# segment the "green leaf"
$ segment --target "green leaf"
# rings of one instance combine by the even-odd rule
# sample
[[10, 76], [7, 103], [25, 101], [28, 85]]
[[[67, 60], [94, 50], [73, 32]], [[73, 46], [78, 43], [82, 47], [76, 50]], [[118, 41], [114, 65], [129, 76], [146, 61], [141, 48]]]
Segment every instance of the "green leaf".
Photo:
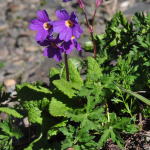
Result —
[[[70, 82], [74, 83], [78, 83], [83, 84], [82, 78], [81, 78], [79, 73], [73, 64], [71, 60], [68, 60], [69, 75]], [[66, 67], [65, 67], [62, 73], [62, 78], [63, 78], [67, 80], [66, 77]]]
[[[53, 81], [54, 85], [61, 91], [70, 98], [75, 97], [77, 96], [74, 94], [78, 93], [78, 91], [76, 91], [80, 89], [83, 84], [84, 83], [73, 83], [69, 82], [62, 78], [59, 80], [57, 80]], [[74, 89], [78, 89], [76, 90]]]
[[86, 109], [82, 109], [77, 111], [69, 112], [71, 111], [66, 112], [67, 117], [72, 118], [70, 119], [76, 122], [81, 122], [80, 126], [82, 127], [88, 125], [86, 124], [90, 124], [92, 129], [96, 129], [98, 127], [98, 123], [92, 120], [95, 119], [93, 120], [97, 120], [101, 119], [101, 116], [103, 116], [104, 108], [105, 107], [95, 108], [96, 102], [93, 102], [93, 97], [89, 96], [88, 97], [87, 105], [84, 105], [84, 108]]
[[17, 139], [21, 138], [23, 135], [21, 131], [19, 131], [21, 130], [17, 128], [19, 127], [15, 127], [13, 128], [13, 132], [12, 136], [13, 136]]
[[49, 140], [51, 136], [56, 135], [58, 134], [60, 126], [61, 127], [67, 126], [66, 125], [68, 121], [67, 119], [51, 127], [49, 131], [48, 130], [47, 135]]
[[[100, 67], [94, 58], [90, 57], [87, 57], [88, 62], [87, 67], [87, 73], [88, 73], [92, 76], [94, 77], [94, 74], [98, 74], [96, 75], [100, 78], [102, 75], [102, 71]], [[86, 79], [86, 85], [91, 84], [89, 83], [93, 84], [94, 83], [90, 80], [92, 79]]]
[[53, 67], [51, 67], [50, 72], [49, 78], [50, 82], [50, 89], [51, 91], [55, 89], [55, 87], [52, 82], [55, 80], [61, 79], [60, 78], [60, 72], [56, 69]]
[[36, 107], [32, 107], [29, 111], [28, 113], [28, 117], [29, 121], [33, 123], [37, 123], [42, 124], [42, 120], [43, 120], [41, 117], [41, 112], [43, 112]]
[[114, 133], [112, 129], [111, 131], [111, 137], [113, 142], [117, 141], [116, 140], [115, 134]]
[[101, 138], [98, 143], [98, 148], [104, 147], [103, 146], [106, 142], [108, 138], [109, 140], [110, 136], [110, 131], [111, 130], [107, 129], [105, 130], [104, 131], [104, 132], [102, 136], [101, 137]]
[[83, 67], [85, 63], [83, 60], [78, 57], [73, 57], [69, 58], [69, 59], [78, 71], [80, 74], [82, 67], [83, 69]]
[[83, 48], [86, 52], [87, 51], [93, 52], [93, 48], [94, 50], [92, 41], [88, 41], [86, 42], [85, 43]]
[[114, 27], [110, 27], [111, 30], [119, 34], [120, 34], [121, 30], [118, 28]]
[[126, 88], [121, 87], [114, 83], [115, 85], [121, 89], [121, 90], [130, 94], [137, 98], [148, 105], [150, 105], [150, 100], [136, 93], [125, 89]]
[[4, 112], [8, 114], [18, 118], [22, 118], [23, 116], [17, 112], [17, 110], [11, 108], [5, 107], [0, 107], [0, 111], [3, 112]]
[[68, 112], [66, 111], [70, 109], [70, 108], [66, 106], [67, 105], [62, 102], [57, 100], [56, 98], [52, 97], [51, 101], [49, 105], [49, 111], [52, 116], [64, 116], [65, 118], [66, 114], [64, 113]]

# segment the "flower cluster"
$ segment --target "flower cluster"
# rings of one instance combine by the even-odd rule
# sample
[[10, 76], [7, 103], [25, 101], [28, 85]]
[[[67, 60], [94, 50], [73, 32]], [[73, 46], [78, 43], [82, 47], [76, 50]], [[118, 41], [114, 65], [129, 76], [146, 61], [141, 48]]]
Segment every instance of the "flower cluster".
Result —
[[[82, 50], [79, 44], [76, 40], [76, 38], [80, 38], [81, 37], [81, 33], [83, 33], [82, 27], [78, 24], [78, 20], [76, 15], [75, 12], [72, 12], [70, 16], [67, 11], [63, 9], [61, 10], [57, 10], [56, 12], [56, 16], [61, 20], [54, 21], [50, 20], [48, 15], [46, 11], [44, 9], [43, 11], [39, 10], [38, 11], [37, 13], [38, 19], [34, 19], [29, 22], [31, 23], [29, 27], [31, 30], [38, 31], [35, 37], [35, 38], [39, 45], [43, 46], [47, 46], [46, 47], [44, 50], [43, 56], [46, 57], [46, 56], [50, 58], [54, 57], [56, 61], [58, 61], [59, 62], [62, 58], [62, 54], [65, 50], [66, 54], [68, 54], [72, 51], [75, 46], [78, 51], [82, 51]], [[57, 33], [58, 33], [58, 35], [56, 39], [53, 39], [53, 31]], [[64, 2], [70, 1], [68, 0], [64, 0]]]

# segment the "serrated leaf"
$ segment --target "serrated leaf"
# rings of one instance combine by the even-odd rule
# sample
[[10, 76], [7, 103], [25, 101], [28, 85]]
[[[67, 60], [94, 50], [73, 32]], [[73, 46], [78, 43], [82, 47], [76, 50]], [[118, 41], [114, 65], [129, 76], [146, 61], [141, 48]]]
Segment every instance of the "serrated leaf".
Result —
[[49, 111], [52, 116], [64, 116], [65, 118], [66, 114], [64, 113], [68, 112], [66, 111], [70, 109], [70, 108], [66, 106], [67, 105], [62, 102], [57, 100], [56, 98], [52, 97], [51, 101], [49, 105]]
[[[81, 78], [79, 73], [73, 64], [71, 60], [68, 60], [69, 75], [69, 78], [70, 82], [74, 83], [78, 83], [83, 84], [82, 78]], [[63, 77], [66, 81], [66, 67], [65, 67], [62, 73], [62, 79]]]
[[[102, 76], [102, 71], [100, 67], [94, 58], [90, 57], [87, 57], [88, 62], [87, 67], [87, 73], [88, 73], [93, 76], [95, 74], [97, 74], [99, 78]], [[92, 83], [91, 79], [86, 79], [86, 85], [90, 84], [91, 83]]]
[[85, 63], [83, 60], [78, 57], [73, 57], [69, 58], [69, 59], [78, 71], [80, 74], [82, 67], [83, 69], [83, 67]]
[[43, 112], [36, 107], [32, 107], [28, 112], [28, 117], [29, 121], [33, 123], [37, 123], [42, 124], [42, 120], [43, 120], [41, 117], [41, 112]]
[[[54, 85], [61, 91], [70, 98], [75, 97], [77, 96], [74, 94], [79, 93], [76, 91], [80, 89], [83, 84], [84, 83], [71, 83], [62, 78], [59, 80], [57, 80], [53, 81]], [[73, 90], [76, 89], [77, 89], [77, 90]]]
[[47, 139], [50, 139], [51, 136], [56, 135], [57, 135], [58, 131], [59, 133], [59, 128], [62, 127], [66, 126], [66, 125], [68, 121], [69, 120], [65, 120], [51, 127], [49, 131], [48, 130], [47, 135], [49, 138]]
[[117, 141], [116, 140], [115, 135], [112, 129], [111, 131], [111, 137], [113, 142]]
[[103, 146], [106, 142], [108, 138], [109, 140], [110, 136], [110, 131], [111, 130], [107, 129], [103, 131], [105, 132], [102, 134], [101, 138], [98, 143], [98, 148], [104, 147]]
[[5, 107], [0, 107], [0, 111], [3, 112], [4, 112], [8, 114], [18, 118], [22, 118], [23, 116], [17, 112], [17, 110], [11, 108]]

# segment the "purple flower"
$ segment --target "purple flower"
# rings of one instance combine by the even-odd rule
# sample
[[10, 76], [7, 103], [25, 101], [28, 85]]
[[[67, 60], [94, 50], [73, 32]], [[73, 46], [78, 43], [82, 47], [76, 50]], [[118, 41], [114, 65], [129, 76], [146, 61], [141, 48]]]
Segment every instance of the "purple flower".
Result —
[[64, 51], [64, 50], [60, 45], [59, 47], [58, 43], [62, 43], [62, 39], [61, 41], [58, 37], [56, 39], [52, 39], [52, 36], [47, 36], [49, 37], [42, 42], [38, 41], [38, 44], [42, 46], [48, 46], [44, 49], [43, 56], [45, 57], [47, 56], [48, 58], [52, 58], [54, 57], [56, 61], [57, 61], [59, 62], [62, 58], [62, 54]]
[[75, 46], [78, 51], [82, 51], [82, 49], [79, 44], [76, 40], [74, 36], [72, 36], [71, 40], [70, 40], [67, 42], [64, 41], [61, 46], [62, 46], [62, 47], [66, 52], [66, 54], [68, 54], [72, 51]]
[[71, 39], [71, 38], [73, 34], [75, 38], [80, 38], [81, 34], [82, 33], [83, 33], [82, 27], [78, 24], [77, 16], [76, 16], [75, 12], [72, 12], [70, 17], [67, 11], [62, 9], [63, 10], [57, 10], [56, 12], [56, 16], [60, 19], [62, 20], [58, 20], [53, 23], [53, 28], [54, 32], [59, 33], [60, 33], [59, 36], [60, 40], [63, 40], [67, 42]]
[[43, 42], [46, 38], [47, 36], [52, 34], [53, 28], [53, 21], [50, 20], [48, 15], [46, 11], [44, 9], [43, 11], [39, 10], [37, 12], [38, 19], [34, 19], [30, 21], [31, 25], [29, 27], [30, 29], [35, 31], [39, 31], [36, 35], [35, 37], [36, 41], [40, 41]]
[[67, 2], [72, 0], [63, 0], [63, 2]]

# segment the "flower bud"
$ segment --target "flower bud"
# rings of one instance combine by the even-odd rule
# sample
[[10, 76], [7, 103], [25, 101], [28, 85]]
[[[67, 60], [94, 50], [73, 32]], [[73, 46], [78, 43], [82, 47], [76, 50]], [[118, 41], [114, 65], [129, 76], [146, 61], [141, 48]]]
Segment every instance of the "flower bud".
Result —
[[82, 0], [77, 0], [79, 4], [79, 5], [83, 11], [84, 8], [84, 4]]
[[102, 0], [96, 0], [96, 7], [97, 7], [101, 4]]

